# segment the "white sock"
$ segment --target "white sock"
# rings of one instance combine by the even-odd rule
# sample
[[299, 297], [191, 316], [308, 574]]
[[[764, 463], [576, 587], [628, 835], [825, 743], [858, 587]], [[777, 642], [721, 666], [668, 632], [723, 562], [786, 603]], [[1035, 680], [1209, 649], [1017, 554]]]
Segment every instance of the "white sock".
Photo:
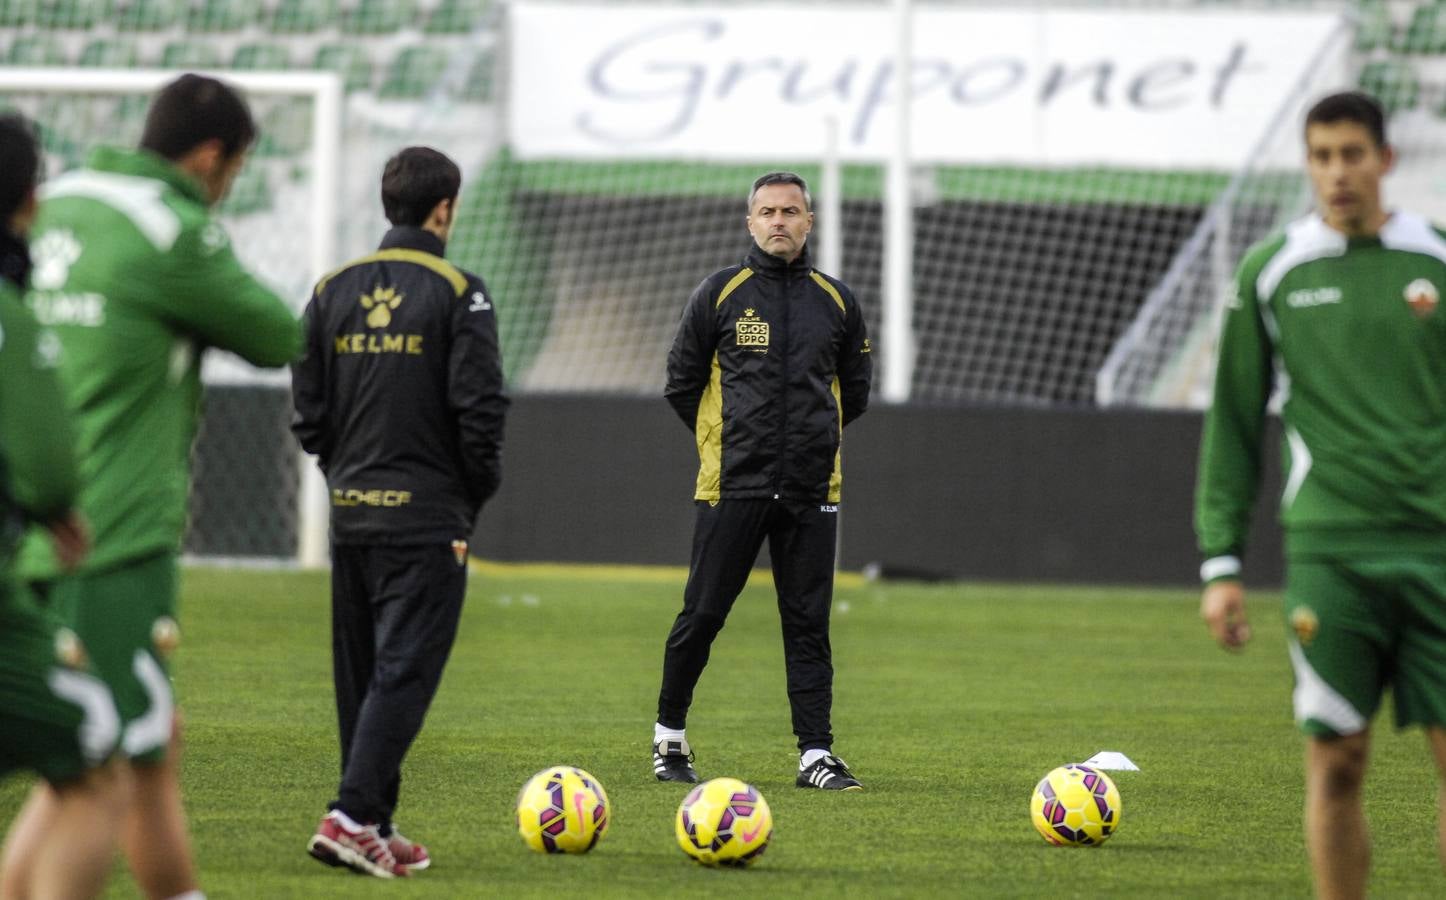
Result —
[[330, 812], [348, 831], [359, 831], [365, 828], [363, 824], [356, 822], [339, 809]]
[[824, 757], [830, 754], [829, 749], [814, 748], [804, 752], [801, 756], [800, 770], [807, 769]]
[[670, 740], [681, 741], [685, 740], [684, 734], [686, 729], [676, 729], [659, 723], [655, 723], [654, 738], [654, 744], [664, 740]]
[[174, 896], [171, 900], [206, 900], [205, 894], [198, 889]]

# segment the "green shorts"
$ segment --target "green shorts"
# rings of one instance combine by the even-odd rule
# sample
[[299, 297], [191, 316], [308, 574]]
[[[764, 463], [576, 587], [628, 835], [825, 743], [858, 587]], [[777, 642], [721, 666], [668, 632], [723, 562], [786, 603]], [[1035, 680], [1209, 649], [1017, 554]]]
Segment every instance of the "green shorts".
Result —
[[1438, 556], [1358, 557], [1347, 559], [1293, 559], [1288, 563], [1284, 610], [1295, 677], [1294, 706], [1296, 722], [1309, 735], [1348, 735], [1364, 731], [1377, 711], [1386, 687], [1392, 690], [1396, 725], [1446, 726], [1446, 560]]
[[58, 624], [28, 602], [0, 589], [0, 657], [0, 776], [19, 769], [34, 770], [53, 785], [63, 785], [105, 760], [117, 749], [121, 725], [110, 692], [102, 681], [87, 672], [84, 652], [73, 631]]
[[178, 576], [174, 554], [162, 553], [106, 570], [65, 576], [39, 587], [47, 605], [74, 629], [86, 648], [96, 674], [111, 688], [124, 730], [121, 748], [126, 757], [143, 762], [157, 762], [164, 758], [171, 733], [174, 703], [166, 660], [180, 638], [175, 619]]

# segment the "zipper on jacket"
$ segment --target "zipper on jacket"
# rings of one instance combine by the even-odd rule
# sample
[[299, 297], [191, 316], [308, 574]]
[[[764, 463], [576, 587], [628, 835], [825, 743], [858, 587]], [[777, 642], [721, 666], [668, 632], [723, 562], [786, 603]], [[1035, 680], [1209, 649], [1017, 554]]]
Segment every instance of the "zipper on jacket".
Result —
[[781, 499], [783, 474], [786, 468], [787, 435], [788, 425], [789, 369], [789, 339], [791, 332], [791, 304], [788, 300], [790, 285], [789, 271], [785, 268], [776, 289], [779, 300], [783, 307], [782, 359], [782, 376], [779, 394], [780, 416], [778, 439], [778, 452], [775, 464], [774, 489], [774, 500]]

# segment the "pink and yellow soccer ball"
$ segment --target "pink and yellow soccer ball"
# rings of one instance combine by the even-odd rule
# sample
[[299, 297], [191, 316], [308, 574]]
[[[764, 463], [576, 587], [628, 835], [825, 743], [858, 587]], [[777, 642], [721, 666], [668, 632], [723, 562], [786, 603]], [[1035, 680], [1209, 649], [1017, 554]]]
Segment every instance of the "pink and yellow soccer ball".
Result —
[[610, 806], [606, 793], [598, 780], [583, 769], [569, 766], [555, 766], [536, 773], [522, 788], [517, 797], [516, 820], [519, 833], [525, 843], [533, 850], [546, 853], [585, 853], [592, 849], [606, 832], [610, 819]]
[[1053, 769], [1036, 785], [1031, 802], [1031, 820], [1045, 841], [1058, 846], [1099, 846], [1118, 829], [1122, 810], [1120, 794], [1114, 782], [1103, 771], [1081, 764], [1070, 764]]
[[773, 820], [768, 804], [756, 788], [735, 778], [716, 778], [695, 786], [681, 804], [676, 816], [675, 831], [679, 845], [690, 858], [705, 866], [747, 867], [759, 858], [769, 845], [773, 828]]

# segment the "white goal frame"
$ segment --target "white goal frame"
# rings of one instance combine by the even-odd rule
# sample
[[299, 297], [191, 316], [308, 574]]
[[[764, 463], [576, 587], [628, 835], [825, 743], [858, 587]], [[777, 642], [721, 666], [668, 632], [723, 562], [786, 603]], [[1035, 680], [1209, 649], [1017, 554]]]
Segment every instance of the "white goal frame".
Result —
[[[311, 209], [309, 266], [312, 279], [318, 279], [339, 263], [337, 234], [344, 102], [343, 82], [334, 72], [234, 71], [200, 71], [233, 85], [249, 95], [278, 95], [310, 98], [312, 102]], [[39, 94], [138, 94], [152, 92], [190, 70], [144, 69], [0, 67], [0, 96], [12, 93]], [[325, 568], [328, 564], [328, 508], [325, 484], [313, 460], [302, 452], [299, 461], [296, 564], [304, 568]]]

